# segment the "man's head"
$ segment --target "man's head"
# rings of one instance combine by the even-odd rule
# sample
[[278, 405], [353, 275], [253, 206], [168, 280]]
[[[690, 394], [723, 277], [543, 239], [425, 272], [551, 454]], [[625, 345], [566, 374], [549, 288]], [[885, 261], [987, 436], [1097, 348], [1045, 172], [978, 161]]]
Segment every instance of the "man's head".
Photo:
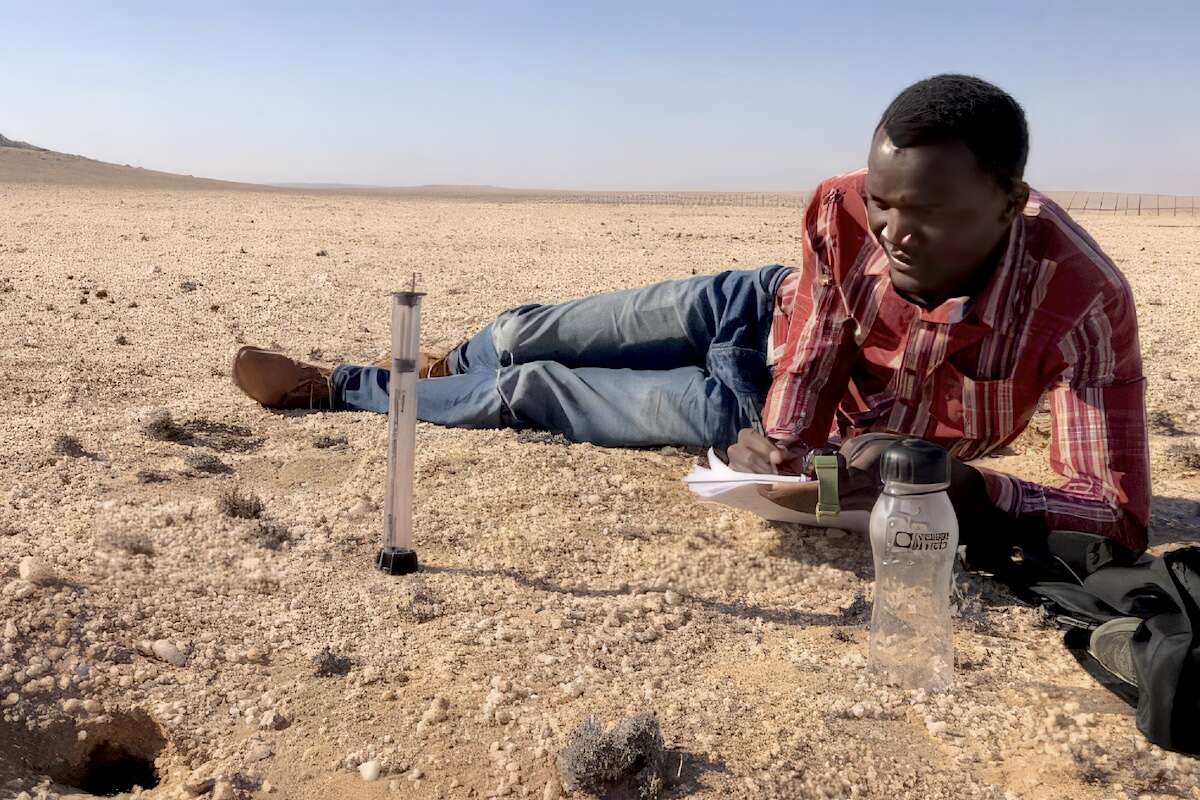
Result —
[[1006, 92], [980, 79], [962, 75], [940, 75], [913, 84], [898, 95], [885, 111], [872, 139], [866, 184], [870, 228], [889, 254], [892, 283], [899, 292], [933, 304], [972, 289], [1003, 248], [1012, 219], [1021, 212], [1030, 191], [1022, 179], [1028, 152], [1028, 132], [1023, 110]]

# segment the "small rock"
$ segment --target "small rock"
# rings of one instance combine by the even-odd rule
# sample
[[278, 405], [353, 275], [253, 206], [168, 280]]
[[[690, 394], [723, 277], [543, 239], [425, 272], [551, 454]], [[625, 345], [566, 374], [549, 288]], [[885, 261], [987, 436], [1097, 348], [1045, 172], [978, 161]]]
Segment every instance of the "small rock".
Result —
[[210, 764], [205, 764], [192, 771], [188, 778], [183, 782], [183, 788], [186, 793], [193, 796], [198, 796], [206, 793], [213, 789], [217, 781]]
[[171, 641], [164, 639], [160, 639], [153, 642], [151, 646], [152, 651], [155, 657], [176, 667], [182, 667], [186, 664], [187, 658]]
[[438, 696], [434, 698], [430, 705], [422, 716], [421, 721], [428, 724], [441, 722], [446, 720], [448, 715], [449, 702], [443, 697]]
[[19, 578], [33, 585], [47, 585], [57, 582], [57, 577], [51, 567], [43, 561], [32, 556], [26, 556], [20, 560], [18, 568]]
[[359, 765], [358, 770], [363, 781], [370, 782], [376, 781], [380, 777], [381, 769], [381, 763], [377, 760], [370, 760]]
[[236, 798], [234, 787], [229, 781], [217, 781], [212, 790], [211, 800], [235, 800]]
[[271, 748], [265, 744], [257, 747], [251, 750], [247, 753], [246, 760], [251, 763], [264, 760], [272, 756], [273, 752]]
[[414, 767], [408, 774], [408, 780], [415, 782], [420, 780], [425, 776], [421, 769]]
[[551, 778], [546, 784], [542, 796], [543, 800], [557, 800], [562, 797], [562, 788], [559, 780]]
[[657, 630], [653, 628], [649, 628], [649, 629], [635, 633], [635, 639], [642, 643], [650, 643], [655, 641], [659, 638], [659, 634]]
[[266, 730], [280, 730], [288, 726], [289, 720], [283, 715], [275, 710], [267, 710], [261, 717], [259, 723], [260, 728]]

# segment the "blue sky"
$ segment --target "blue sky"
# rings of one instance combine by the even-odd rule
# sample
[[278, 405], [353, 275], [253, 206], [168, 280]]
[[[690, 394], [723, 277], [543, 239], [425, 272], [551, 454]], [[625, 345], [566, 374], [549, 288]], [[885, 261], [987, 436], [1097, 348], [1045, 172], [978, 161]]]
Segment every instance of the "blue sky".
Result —
[[1033, 140], [1028, 178], [1042, 189], [1200, 193], [1200, 2], [1011, 2], [773, 3], [492, 2], [488, 3], [36, 3], [0, 0], [0, 133], [59, 150], [188, 174], [264, 182], [302, 181], [400, 185], [443, 183], [595, 189], [806, 190], [825, 175], [861, 166], [877, 116], [896, 92], [916, 79], [945, 70], [975, 73], [1008, 89], [1027, 108]]

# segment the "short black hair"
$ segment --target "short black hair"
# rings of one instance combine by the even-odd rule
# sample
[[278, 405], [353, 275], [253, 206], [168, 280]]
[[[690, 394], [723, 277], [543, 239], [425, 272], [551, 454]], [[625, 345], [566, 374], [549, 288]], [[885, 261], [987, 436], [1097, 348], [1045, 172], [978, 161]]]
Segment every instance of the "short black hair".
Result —
[[1029, 148], [1029, 136], [1024, 110], [1010, 95], [998, 87], [977, 77], [958, 74], [941, 74], [917, 82], [902, 91], [885, 110], [876, 129], [883, 129], [894, 144], [900, 148], [936, 144], [957, 140], [962, 141], [974, 155], [985, 172], [994, 177], [1003, 190], [1009, 191], [1022, 179]]

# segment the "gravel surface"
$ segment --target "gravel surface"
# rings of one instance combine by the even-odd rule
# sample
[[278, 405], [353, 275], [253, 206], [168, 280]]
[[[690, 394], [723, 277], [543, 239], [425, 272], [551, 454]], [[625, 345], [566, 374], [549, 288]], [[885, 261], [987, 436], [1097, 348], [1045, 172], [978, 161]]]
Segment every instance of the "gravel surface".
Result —
[[[872, 571], [868, 545], [857, 535], [784, 526], [692, 501], [681, 483], [694, 458], [677, 450], [608, 450], [538, 434], [418, 427], [416, 541], [423, 568], [417, 576], [386, 578], [370, 565], [381, 534], [386, 419], [373, 414], [270, 413], [239, 394], [227, 374], [239, 344], [275, 345], [320, 363], [374, 359], [387, 350], [388, 292], [423, 275], [427, 341], [451, 346], [509, 306], [799, 258], [795, 209], [422, 201], [379, 197], [0, 184], [0, 325], [0, 453], [0, 797], [47, 797], [101, 785], [106, 762], [128, 772], [138, 763], [161, 783], [143, 797], [459, 798], [564, 796], [557, 759], [583, 721], [655, 715], [662, 738], [666, 798], [1200, 798], [1200, 765], [1146, 744], [1129, 709], [1080, 669], [1055, 631], [985, 578], [959, 576], [956, 688], [936, 696], [875, 686], [864, 671]], [[1189, 456], [1200, 437], [1200, 218], [1086, 216], [1084, 222], [1128, 274], [1137, 296], [1150, 384], [1156, 500], [1151, 538], [1157, 550], [1200, 538], [1200, 478]], [[1041, 419], [993, 466], [1045, 478], [1046, 420]]]

